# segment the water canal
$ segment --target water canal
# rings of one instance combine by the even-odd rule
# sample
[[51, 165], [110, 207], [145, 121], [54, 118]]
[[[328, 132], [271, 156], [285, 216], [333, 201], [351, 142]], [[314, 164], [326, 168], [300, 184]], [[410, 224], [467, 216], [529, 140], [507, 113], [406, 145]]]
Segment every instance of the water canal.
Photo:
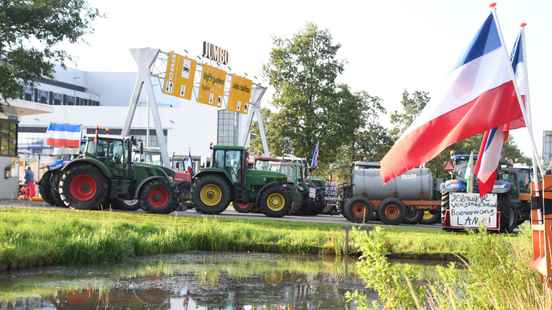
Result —
[[359, 290], [376, 299], [375, 293], [365, 288], [362, 282], [354, 273], [354, 260], [345, 259], [250, 253], [211, 253], [197, 252], [192, 254], [159, 256], [129, 260], [122, 264], [95, 266], [45, 268], [0, 275], [0, 309], [194, 309], [355, 309], [355, 305], [346, 302], [344, 296], [347, 291]]

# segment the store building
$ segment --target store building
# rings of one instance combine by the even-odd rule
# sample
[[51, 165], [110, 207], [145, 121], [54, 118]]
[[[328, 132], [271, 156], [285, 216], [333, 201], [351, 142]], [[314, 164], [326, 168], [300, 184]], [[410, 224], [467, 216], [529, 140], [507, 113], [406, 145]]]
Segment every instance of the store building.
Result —
[[[109, 129], [108, 133], [116, 135], [120, 133], [126, 118], [128, 105], [134, 85], [136, 73], [128, 72], [93, 72], [71, 69], [57, 68], [53, 78], [48, 80], [44, 80], [25, 90], [23, 99], [52, 107], [52, 113], [46, 115], [22, 117], [19, 124], [19, 152], [26, 154], [46, 154], [52, 151], [44, 143], [44, 135], [50, 122], [81, 124], [90, 133], [95, 132], [96, 126]], [[241, 141], [240, 137], [246, 133], [244, 125], [248, 116], [222, 110], [225, 117], [219, 117], [220, 113], [216, 108], [168, 96], [161, 93], [160, 84], [154, 81], [156, 98], [159, 103], [159, 110], [164, 134], [166, 138], [169, 155], [184, 155], [189, 153], [204, 158], [210, 156], [209, 144], [219, 142], [227, 144]], [[145, 98], [141, 98], [135, 115], [130, 134], [144, 141], [148, 140], [150, 147], [157, 146], [153, 120], [146, 107]], [[149, 128], [150, 136], [146, 137]], [[232, 137], [230, 142], [228, 137]]]
[[18, 99], [3, 101], [0, 98], [0, 174], [0, 199], [15, 199], [18, 193], [20, 161], [18, 159], [17, 149], [18, 139], [18, 125], [20, 117], [40, 115], [51, 112], [51, 108], [37, 103]]

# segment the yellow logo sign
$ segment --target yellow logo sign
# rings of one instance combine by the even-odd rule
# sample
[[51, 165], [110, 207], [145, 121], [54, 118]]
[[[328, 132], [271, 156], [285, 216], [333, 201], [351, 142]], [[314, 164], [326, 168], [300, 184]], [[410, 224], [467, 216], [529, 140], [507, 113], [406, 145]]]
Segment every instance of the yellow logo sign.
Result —
[[198, 96], [197, 101], [201, 103], [217, 107], [221, 107], [224, 94], [224, 87], [227, 73], [225, 71], [209, 65], [204, 64], [202, 67], [202, 74]]
[[244, 113], [248, 113], [248, 106], [250, 102], [252, 93], [252, 81], [246, 78], [235, 75], [233, 75], [231, 81], [231, 86], [229, 95], [228, 106], [228, 110], [236, 112]]
[[193, 85], [196, 67], [197, 64], [195, 60], [189, 58], [175, 53], [171, 51], [168, 55], [167, 66], [163, 87], [163, 93], [173, 96], [189, 100], [192, 98]]

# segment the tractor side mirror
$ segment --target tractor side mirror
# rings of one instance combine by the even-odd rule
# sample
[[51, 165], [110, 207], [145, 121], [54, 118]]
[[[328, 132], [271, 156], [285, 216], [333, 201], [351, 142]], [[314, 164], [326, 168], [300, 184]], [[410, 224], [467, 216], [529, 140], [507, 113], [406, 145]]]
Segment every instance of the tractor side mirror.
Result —
[[136, 140], [135, 136], [131, 136], [130, 141], [132, 146], [136, 146], [137, 144], [137, 138]]
[[142, 155], [144, 152], [144, 146], [142, 141], [140, 141], [139, 149], [139, 153]]

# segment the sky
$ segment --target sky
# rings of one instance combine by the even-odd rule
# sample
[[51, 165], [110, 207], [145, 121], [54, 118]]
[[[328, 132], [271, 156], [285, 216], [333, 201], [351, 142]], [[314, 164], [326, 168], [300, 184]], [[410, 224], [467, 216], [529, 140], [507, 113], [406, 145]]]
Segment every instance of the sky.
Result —
[[[274, 37], [289, 37], [302, 29], [310, 21], [331, 32], [335, 41], [343, 45], [338, 56], [346, 62], [345, 71], [338, 82], [346, 83], [356, 91], [364, 90], [382, 98], [388, 111], [397, 110], [403, 90], [433, 90], [453, 67], [488, 14], [490, 1], [465, 0], [461, 1], [372, 1], [368, 0], [358, 1], [297, 1], [232, 1], [224, 0], [196, 1], [168, 0], [146, 1], [116, 0], [89, 0], [90, 4], [100, 10], [104, 17], [94, 22], [95, 32], [84, 37], [86, 44], [68, 45], [64, 47], [75, 59], [71, 66], [90, 71], [137, 71], [128, 49], [132, 47], [155, 47], [164, 50], [186, 50], [192, 55], [201, 55], [202, 41], [208, 41], [229, 50], [231, 71], [258, 77], [256, 81], [266, 84], [262, 77], [262, 65], [268, 62]], [[497, 1], [497, 10], [506, 43], [510, 51], [522, 21], [528, 24], [526, 29], [530, 94], [537, 148], [542, 149], [542, 130], [552, 130], [552, 124], [549, 120], [552, 110], [548, 92], [552, 50], [552, 23], [548, 20], [552, 9], [552, 1], [520, 0]], [[522, 129], [512, 132], [514, 138], [524, 153], [530, 154], [531, 148], [526, 130]], [[271, 98], [267, 97], [262, 104], [269, 104]]]

